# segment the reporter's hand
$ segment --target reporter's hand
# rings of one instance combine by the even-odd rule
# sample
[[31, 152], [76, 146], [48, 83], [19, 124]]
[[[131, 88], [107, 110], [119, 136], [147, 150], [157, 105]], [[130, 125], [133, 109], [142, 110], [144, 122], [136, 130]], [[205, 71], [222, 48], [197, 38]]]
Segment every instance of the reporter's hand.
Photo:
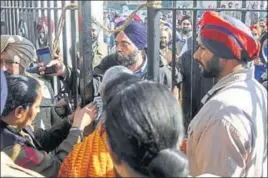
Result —
[[83, 108], [78, 107], [74, 113], [73, 122], [72, 126], [74, 127], [81, 128], [79, 129], [84, 130], [86, 126], [87, 126], [95, 119], [97, 112], [97, 105], [95, 104], [90, 103]]
[[[64, 77], [65, 71], [65, 67], [62, 61], [63, 61], [61, 57], [60, 56], [55, 54], [53, 58], [53, 60], [51, 60], [46, 66], [45, 64], [41, 62], [42, 63], [38, 63], [38, 67], [39, 73], [40, 75], [55, 76], [60, 76]], [[45, 71], [46, 67], [52, 67], [50, 66], [54, 66], [56, 71], [56, 73], [50, 74], [45, 74]]]

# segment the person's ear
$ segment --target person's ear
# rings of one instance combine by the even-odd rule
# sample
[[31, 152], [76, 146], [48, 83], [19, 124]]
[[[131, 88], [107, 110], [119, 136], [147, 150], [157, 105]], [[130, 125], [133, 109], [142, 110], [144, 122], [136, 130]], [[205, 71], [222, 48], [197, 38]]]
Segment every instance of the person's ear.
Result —
[[15, 116], [16, 118], [20, 118], [24, 115], [27, 110], [28, 106], [26, 109], [21, 106], [18, 106], [15, 110]]

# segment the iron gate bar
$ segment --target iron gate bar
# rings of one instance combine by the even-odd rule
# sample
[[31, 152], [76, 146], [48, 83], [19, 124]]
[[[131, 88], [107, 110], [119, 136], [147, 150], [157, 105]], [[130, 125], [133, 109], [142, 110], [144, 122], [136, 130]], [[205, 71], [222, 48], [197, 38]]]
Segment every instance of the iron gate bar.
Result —
[[[43, 24], [44, 22], [45, 13], [44, 12], [45, 9], [40, 8], [42, 9], [40, 9], [41, 13], [41, 20], [40, 21], [43, 26], [43, 30], [44, 30], [45, 33], [45, 30], [45, 28]], [[44, 1], [41, 1], [40, 6], [43, 7], [44, 7]], [[44, 33], [44, 35], [46, 34]], [[39, 18], [40, 20], [40, 17]], [[47, 40], [48, 40], [48, 39], [47, 38]]]
[[[173, 25], [172, 32], [172, 79], [176, 78], [175, 77], [175, 73], [176, 61], [176, 50], [177, 52], [176, 45], [176, 28], [173, 27], [176, 27], [176, 19], [177, 21], [176, 14], [177, 10], [173, 10], [172, 13], [172, 27]], [[173, 1], [173, 7], [176, 7], [176, 1]], [[174, 89], [174, 85], [175, 85], [173, 81], [172, 82], [172, 88], [170, 89]]]
[[[15, 32], [16, 35], [18, 32], [18, 28], [16, 28], [18, 23], [18, 9], [15, 9], [14, 12], [15, 15], [14, 16]], [[18, 3], [17, 5], [18, 1], [14, 1], [14, 6], [18, 5]]]
[[[35, 8], [34, 12], [35, 16], [35, 24], [34, 29], [35, 29], [34, 33], [35, 39], [34, 37], [33, 45], [34, 43], [36, 47], [37, 45], [38, 40], [37, 36], [38, 28], [37, 30], [37, 25], [39, 22], [39, 18], [38, 20], [39, 14], [39, 10]], [[37, 7], [38, 6], [38, 2], [36, 1], [34, 1], [34, 7]]]
[[[245, 23], [246, 17], [246, 12], [244, 11], [242, 11], [241, 21]], [[244, 1], [246, 0], [242, 1], [242, 9], [245, 9], [246, 7], [246, 1]]]
[[[72, 80], [72, 90], [74, 95], [73, 99], [74, 99], [75, 106], [77, 106], [78, 100], [78, 91], [77, 82], [76, 82], [78, 77], [79, 77], [77, 72], [78, 68], [77, 65], [77, 61], [76, 54], [78, 49], [76, 49], [76, 23], [70, 23], [71, 29], [71, 39], [72, 37], [71, 44], [71, 48], [72, 54], [71, 52], [72, 70], [73, 77]], [[76, 14], [74, 9], [72, 9], [70, 13], [71, 13], [71, 22], [76, 22]], [[71, 3], [74, 3], [74, 1], [72, 0]]]
[[[11, 26], [10, 14], [9, 16], [10, 9], [7, 9], [7, 21], [8, 19], [7, 23], [8, 29], [7, 29], [9, 34], [12, 34], [11, 29], [10, 25]], [[6, 0], [7, 4], [11, 3], [8, 1], [7, 1]]]
[[[34, 36], [33, 29], [33, 22], [32, 24], [33, 20], [33, 14], [32, 12], [31, 14], [32, 10], [28, 10], [27, 12], [27, 16], [26, 19], [27, 17], [28, 32], [28, 39], [31, 41], [33, 41], [33, 34]], [[26, 1], [27, 7], [31, 6], [31, 1]]]
[[[56, 29], [58, 21], [58, 11], [54, 10], [53, 9], [54, 15], [54, 34], [56, 34]], [[54, 82], [58, 90], [61, 88], [60, 83], [58, 77], [54, 77], [56, 78], [53, 78], [53, 82]], [[59, 6], [58, 5], [57, 1], [53, 1], [53, 6], [55, 7]]]
[[[13, 28], [12, 29], [12, 34], [15, 34], [15, 24], [13, 23], [15, 23], [13, 19], [14, 19], [14, 9], [11, 9], [10, 11], [11, 19], [12, 19], [11, 23]], [[10, 5], [12, 6], [13, 5], [13, 1], [10, 1]]]
[[[63, 58], [64, 64], [68, 66], [67, 63], [68, 65], [67, 58], [67, 54], [68, 56], [67, 51], [68, 51], [67, 48], [66, 32], [66, 27], [67, 29], [66, 25], [66, 23], [63, 27], [62, 36], [63, 53], [64, 59]], [[65, 1], [61, 1], [61, 6], [64, 7], [65, 5]], [[62, 14], [62, 9], [61, 12]]]
[[92, 47], [91, 20], [91, 1], [79, 1], [79, 5], [81, 14], [81, 22], [82, 28], [79, 29], [83, 31], [79, 33], [80, 44], [80, 68], [81, 72], [80, 79], [80, 93], [83, 99], [82, 101], [82, 105], [85, 105], [87, 101], [92, 101], [93, 97], [93, 86], [92, 79], [93, 81], [92, 66], [92, 59], [93, 61], [92, 54]]
[[[192, 19], [193, 17], [192, 26], [192, 44], [191, 55], [193, 59], [193, 57], [194, 51], [196, 47], [196, 35], [197, 33], [196, 28], [197, 22], [196, 24], [197, 18], [197, 11], [193, 11], [193, 14]], [[190, 88], [190, 116], [188, 117], [192, 118], [192, 110], [193, 110], [192, 106], [193, 100], [192, 101], [193, 95], [193, 89], [191, 86]], [[190, 79], [192, 85], [193, 82], [193, 64], [194, 60], [191, 60], [191, 72]], [[196, 8], [197, 6], [197, 1], [194, 1], [193, 3], [193, 7]]]
[[147, 33], [151, 35], [147, 35], [147, 56], [148, 64], [147, 68], [148, 72], [148, 79], [151, 80], [156, 81], [158, 80], [159, 66], [159, 49], [160, 49], [159, 45], [160, 41], [159, 30], [159, 22], [160, 16], [159, 11], [152, 7], [147, 7], [148, 24]]

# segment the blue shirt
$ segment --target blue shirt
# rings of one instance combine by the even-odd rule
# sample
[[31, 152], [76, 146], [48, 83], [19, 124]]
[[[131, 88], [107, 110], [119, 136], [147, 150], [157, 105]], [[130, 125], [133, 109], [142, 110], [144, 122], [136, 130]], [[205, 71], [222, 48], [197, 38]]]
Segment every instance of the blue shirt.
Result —
[[135, 74], [133, 75], [140, 77], [144, 76], [144, 75], [147, 71], [147, 57], [145, 54], [145, 60], [141, 68], [133, 73]]
[[266, 70], [266, 66], [263, 64], [254, 64], [255, 70], [255, 79], [258, 81], [260, 81], [263, 74]]

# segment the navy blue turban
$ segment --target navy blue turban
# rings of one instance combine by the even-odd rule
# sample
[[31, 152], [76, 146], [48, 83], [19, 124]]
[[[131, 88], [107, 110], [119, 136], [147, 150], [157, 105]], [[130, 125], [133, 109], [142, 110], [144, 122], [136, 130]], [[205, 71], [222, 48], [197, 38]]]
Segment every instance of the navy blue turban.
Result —
[[7, 86], [5, 76], [3, 72], [2, 73], [2, 69], [0, 75], [1, 79], [0, 77], [1, 84], [0, 89], [1, 87], [1, 96], [0, 111], [0, 115], [2, 115], [2, 112], [4, 108], [7, 96]]
[[[139, 50], [140, 50], [144, 49], [147, 45], [147, 29], [145, 25], [139, 22], [133, 21], [131, 21], [131, 22], [123, 31], [133, 43], [133, 45], [134, 43]], [[116, 24], [117, 27], [123, 24], [126, 21], [122, 21]], [[118, 33], [116, 33], [115, 35], [116, 37]]]

